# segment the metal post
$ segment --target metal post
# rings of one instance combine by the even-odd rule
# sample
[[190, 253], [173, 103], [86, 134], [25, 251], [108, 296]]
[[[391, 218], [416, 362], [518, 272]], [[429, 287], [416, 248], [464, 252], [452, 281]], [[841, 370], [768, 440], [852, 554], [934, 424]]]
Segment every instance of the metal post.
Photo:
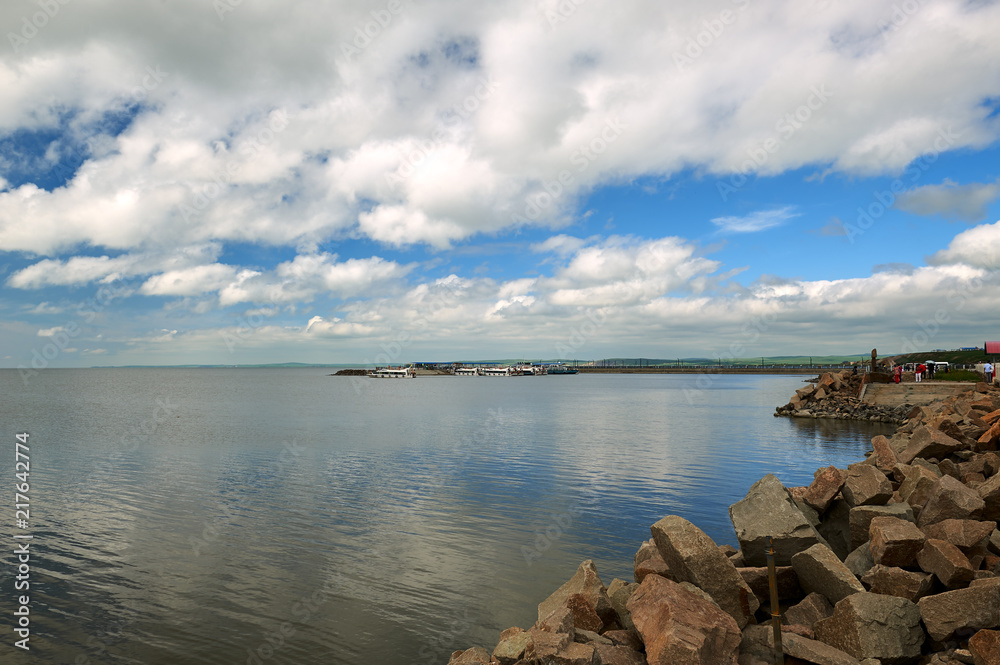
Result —
[[770, 594], [772, 623], [774, 640], [775, 665], [784, 665], [783, 650], [781, 639], [780, 614], [775, 567], [774, 552], [772, 537], [768, 536], [766, 540], [767, 548], [766, 553], [766, 557], [768, 569], [768, 578]]

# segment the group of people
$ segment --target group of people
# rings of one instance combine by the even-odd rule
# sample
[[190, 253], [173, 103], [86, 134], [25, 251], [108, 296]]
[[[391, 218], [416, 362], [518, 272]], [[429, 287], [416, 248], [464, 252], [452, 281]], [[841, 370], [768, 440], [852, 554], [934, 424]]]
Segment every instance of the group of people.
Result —
[[[935, 371], [935, 366], [933, 362], [930, 366], [920, 363], [914, 367], [915, 382], [921, 382], [925, 375], [928, 378], [933, 379]], [[898, 384], [901, 383], [904, 372], [903, 365], [896, 365], [893, 370], [893, 381]]]

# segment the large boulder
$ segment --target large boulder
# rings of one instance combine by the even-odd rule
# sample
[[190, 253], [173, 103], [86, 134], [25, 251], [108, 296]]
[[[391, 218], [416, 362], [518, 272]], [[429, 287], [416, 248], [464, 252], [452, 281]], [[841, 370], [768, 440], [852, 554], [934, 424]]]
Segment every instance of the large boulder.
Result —
[[644, 643], [648, 665], [704, 665], [713, 664], [728, 665], [734, 662], [742, 636], [735, 619], [712, 602], [707, 601], [688, 591], [679, 584], [658, 576], [647, 576], [628, 601], [627, 608]]
[[893, 503], [882, 506], [858, 506], [850, 509], [849, 520], [851, 539], [851, 551], [868, 541], [870, 537], [870, 524], [873, 519], [880, 516], [887, 516], [915, 522], [912, 507], [905, 503]]
[[854, 593], [863, 593], [865, 589], [856, 577], [828, 546], [817, 544], [800, 553], [795, 554], [792, 558], [792, 565], [803, 589], [808, 593], [819, 593], [825, 597], [833, 604]]
[[992, 630], [980, 630], [969, 639], [968, 647], [974, 658], [975, 665], [995, 665], [1000, 663], [1000, 631]]
[[904, 464], [910, 464], [915, 458], [933, 458], [942, 459], [955, 452], [968, 448], [965, 444], [936, 429], [920, 426], [913, 433], [906, 449], [897, 456], [900, 462]]
[[922, 528], [922, 532], [929, 538], [944, 540], [955, 545], [965, 552], [985, 542], [996, 529], [996, 521], [987, 521], [956, 519], [947, 519]]
[[830, 548], [842, 559], [846, 558], [851, 552], [850, 512], [851, 508], [845, 499], [841, 497], [834, 500], [824, 515], [822, 522], [815, 528], [825, 540]]
[[532, 642], [530, 633], [518, 627], [514, 627], [506, 630], [501, 633], [499, 641], [492, 654], [494, 659], [501, 665], [512, 665], [522, 659], [526, 649]]
[[574, 594], [580, 594], [591, 606], [604, 623], [609, 624], [617, 617], [612, 606], [592, 560], [587, 560], [581, 563], [573, 577], [559, 588], [538, 606], [538, 620], [542, 621], [551, 613], [566, 605], [570, 596]]
[[748, 624], [759, 606], [759, 601], [736, 568], [709, 536], [689, 521], [676, 515], [670, 515], [660, 520], [651, 527], [653, 538], [661, 555], [678, 581], [694, 584], [709, 594], [720, 607], [734, 618], [741, 629]]
[[873, 593], [896, 596], [915, 602], [926, 595], [931, 591], [933, 583], [933, 575], [926, 573], [905, 570], [901, 568], [882, 565], [875, 565], [861, 579], [862, 583]]
[[916, 660], [920, 655], [925, 636], [920, 624], [921, 614], [916, 604], [903, 598], [872, 593], [859, 593], [848, 596], [835, 605], [833, 616], [816, 622], [815, 631], [817, 639], [845, 652], [858, 659], [876, 658], [884, 665], [904, 664]]
[[923, 547], [926, 536], [916, 525], [909, 521], [887, 516], [880, 516], [872, 519], [869, 527], [870, 545], [873, 563], [888, 566], [902, 566], [911, 565], [916, 555]]
[[977, 519], [982, 515], [985, 503], [978, 493], [950, 476], [945, 475], [940, 478], [931, 489], [930, 496], [921, 511], [917, 524], [922, 527], [949, 519]]
[[888, 439], [883, 435], [878, 435], [871, 440], [876, 467], [885, 474], [889, 474], [898, 462], [896, 455]]
[[490, 653], [485, 649], [481, 647], [475, 647], [465, 650], [452, 652], [448, 665], [490, 665]]
[[1000, 584], [983, 584], [924, 597], [917, 602], [923, 622], [931, 638], [938, 641], [944, 641], [958, 634], [968, 635], [977, 630], [987, 628], [991, 629], [1000, 627]]
[[776, 565], [789, 565], [792, 555], [818, 543], [826, 544], [825, 540], [809, 522], [796, 506], [791, 494], [774, 474], [768, 474], [752, 486], [744, 499], [730, 506], [729, 513], [747, 566], [766, 566], [765, 552], [767, 537], [773, 537]]
[[966, 586], [974, 577], [974, 570], [968, 558], [954, 545], [945, 541], [929, 538], [917, 556], [917, 562], [922, 570], [936, 576], [945, 587], [952, 589]]
[[847, 478], [847, 472], [834, 466], [830, 466], [816, 471], [814, 475], [814, 480], [808, 487], [802, 498], [805, 503], [821, 514], [826, 511], [841, 490]]
[[852, 464], [848, 470], [848, 475], [842, 490], [844, 497], [850, 506], [869, 505], [885, 505], [892, 496], [893, 488], [887, 477], [878, 469], [867, 464]]

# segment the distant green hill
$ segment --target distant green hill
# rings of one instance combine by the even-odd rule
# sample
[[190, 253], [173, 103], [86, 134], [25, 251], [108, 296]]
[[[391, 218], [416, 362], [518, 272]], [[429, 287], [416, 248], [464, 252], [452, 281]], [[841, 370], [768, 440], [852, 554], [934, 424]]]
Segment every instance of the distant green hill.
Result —
[[891, 356], [894, 361], [898, 364], [931, 360], [938, 362], [948, 362], [954, 364], [974, 364], [984, 362], [987, 358], [983, 350], [976, 351], [940, 351], [922, 352]]

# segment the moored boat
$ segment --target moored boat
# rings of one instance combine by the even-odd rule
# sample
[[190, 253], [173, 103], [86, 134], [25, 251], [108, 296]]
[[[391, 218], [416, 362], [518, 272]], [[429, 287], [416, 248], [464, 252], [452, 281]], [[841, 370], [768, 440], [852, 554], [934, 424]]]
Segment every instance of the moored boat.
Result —
[[396, 368], [388, 367], [383, 368], [376, 368], [368, 373], [368, 376], [372, 378], [385, 378], [392, 379], [415, 378], [416, 372], [413, 367], [400, 367]]
[[578, 369], [572, 367], [568, 367], [564, 365], [552, 365], [547, 368], [546, 373], [550, 375], [558, 375], [575, 374], [580, 373]]

